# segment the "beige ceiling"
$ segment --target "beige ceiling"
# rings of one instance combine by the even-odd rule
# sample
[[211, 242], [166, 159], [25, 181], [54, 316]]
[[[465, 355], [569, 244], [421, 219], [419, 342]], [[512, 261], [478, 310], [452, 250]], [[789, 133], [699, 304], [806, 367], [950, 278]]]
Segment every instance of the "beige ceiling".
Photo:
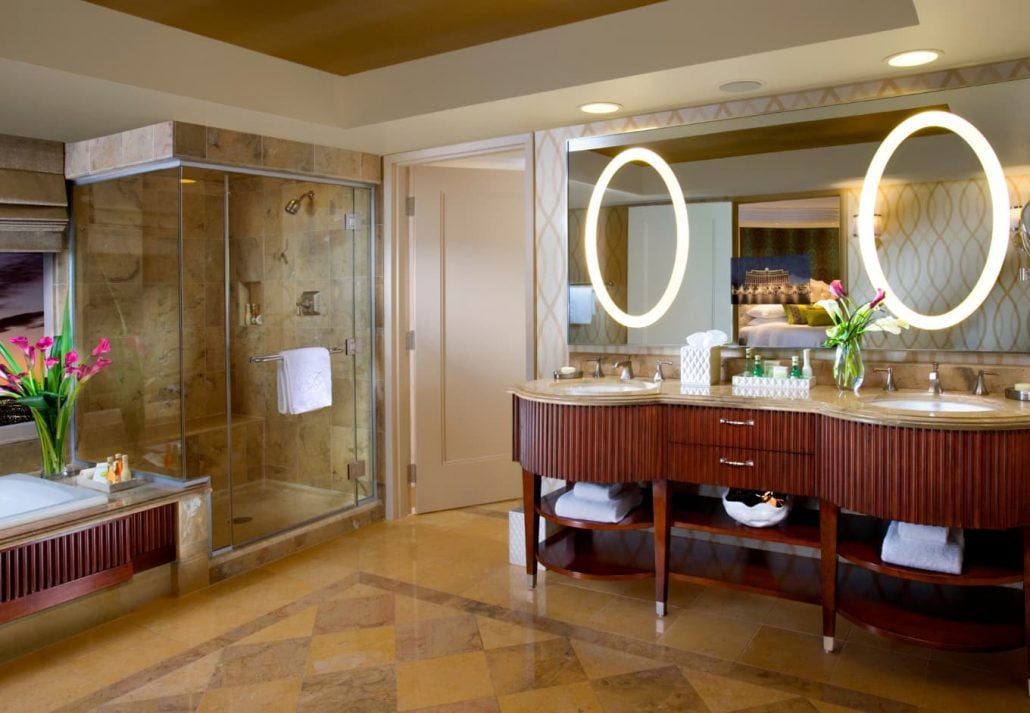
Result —
[[287, 3], [282, 0], [179, 0], [155, 3], [151, 0], [87, 0], [94, 4], [293, 62], [340, 75], [348, 75], [559, 26], [659, 2], [655, 0], [456, 0], [308, 0]]
[[[343, 77], [78, 0], [0, 0], [4, 21], [0, 26], [0, 132], [63, 140], [92, 137], [171, 118], [384, 154], [583, 122], [578, 104], [603, 99], [621, 102], [627, 115], [720, 100], [719, 85], [729, 80], [758, 79], [766, 83], [757, 95], [905, 74], [884, 65], [883, 57], [901, 49], [931, 45], [946, 52], [938, 67], [960, 66], [1021, 56], [1026, 53], [1025, 27], [1030, 26], [1030, 1], [1013, 0], [671, 0], [471, 46]], [[281, 5], [293, 9], [311, 6], [299, 1]], [[179, 6], [193, 0], [149, 4]]]

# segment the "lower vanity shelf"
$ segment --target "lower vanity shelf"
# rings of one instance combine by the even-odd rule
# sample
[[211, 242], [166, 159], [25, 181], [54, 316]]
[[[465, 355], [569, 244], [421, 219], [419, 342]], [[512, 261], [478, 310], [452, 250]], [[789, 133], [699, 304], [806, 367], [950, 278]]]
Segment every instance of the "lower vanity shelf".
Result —
[[650, 532], [642, 530], [592, 530], [566, 527], [539, 544], [538, 561], [548, 569], [574, 578], [589, 579], [642, 579], [655, 577], [653, 540]]

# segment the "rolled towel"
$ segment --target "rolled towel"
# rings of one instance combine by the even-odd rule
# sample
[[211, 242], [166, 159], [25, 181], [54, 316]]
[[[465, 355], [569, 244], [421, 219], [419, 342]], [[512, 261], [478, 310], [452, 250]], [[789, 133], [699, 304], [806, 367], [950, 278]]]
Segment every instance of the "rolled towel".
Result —
[[897, 565], [932, 571], [961, 575], [964, 550], [964, 535], [962, 529], [951, 529], [946, 544], [935, 544], [904, 539], [900, 536], [898, 522], [892, 521], [889, 526], [881, 548], [881, 559], [885, 562]]
[[612, 499], [619, 495], [626, 484], [622, 483], [612, 484], [606, 484], [583, 482], [576, 482], [573, 488], [576, 497], [580, 499], [594, 501], [607, 501]]
[[638, 488], [624, 492], [618, 497], [606, 501], [587, 500], [577, 497], [572, 489], [559, 497], [555, 504], [555, 513], [560, 517], [572, 519], [608, 523], [616, 523], [620, 521], [634, 508], [642, 502], [642, 493]]
[[943, 545], [947, 543], [949, 535], [949, 528], [941, 526], [936, 526], [918, 525], [898, 521], [898, 533], [901, 538], [908, 541], [915, 541]]

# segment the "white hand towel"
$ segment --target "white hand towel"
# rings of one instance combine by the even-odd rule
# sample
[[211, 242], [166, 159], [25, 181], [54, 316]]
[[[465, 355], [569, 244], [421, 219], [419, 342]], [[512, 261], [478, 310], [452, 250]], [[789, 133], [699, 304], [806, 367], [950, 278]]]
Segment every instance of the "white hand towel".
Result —
[[946, 544], [949, 536], [949, 528], [941, 526], [936, 526], [918, 525], [898, 521], [898, 533], [901, 538], [907, 541], [917, 541], [940, 545]]
[[555, 505], [555, 512], [558, 516], [573, 519], [609, 523], [616, 523], [620, 521], [634, 508], [642, 502], [641, 490], [637, 488], [626, 492], [614, 499], [603, 501], [585, 500], [576, 496], [573, 489], [559, 497]]
[[583, 500], [600, 501], [608, 501], [620, 494], [626, 484], [622, 483], [612, 484], [606, 484], [583, 482], [576, 482], [573, 488], [576, 497]]
[[277, 381], [278, 411], [282, 414], [299, 414], [331, 406], [332, 402], [332, 390], [330, 356], [329, 351], [323, 346], [280, 351], [280, 359], [277, 363]]
[[952, 529], [946, 544], [936, 544], [906, 540], [899, 535], [898, 522], [892, 521], [882, 544], [881, 559], [885, 562], [897, 565], [932, 571], [954, 574], [961, 574], [964, 554], [964, 535], [962, 529]]
[[595, 302], [593, 289], [591, 286], [575, 285], [570, 287], [569, 298], [569, 320], [570, 324], [591, 324], [593, 319]]

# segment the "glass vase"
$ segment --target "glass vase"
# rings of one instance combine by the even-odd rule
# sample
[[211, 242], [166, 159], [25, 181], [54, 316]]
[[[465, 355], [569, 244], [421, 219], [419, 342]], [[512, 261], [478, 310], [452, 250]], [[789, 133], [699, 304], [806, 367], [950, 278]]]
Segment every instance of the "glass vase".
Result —
[[857, 395], [864, 379], [864, 365], [862, 357], [860, 341], [855, 340], [837, 344], [833, 367], [833, 374], [835, 383], [840, 390], [851, 390]]
[[41, 477], [46, 478], [59, 478], [65, 476], [65, 451], [66, 429], [59, 427], [63, 414], [53, 414], [30, 408], [35, 423], [40, 446], [41, 464]]

